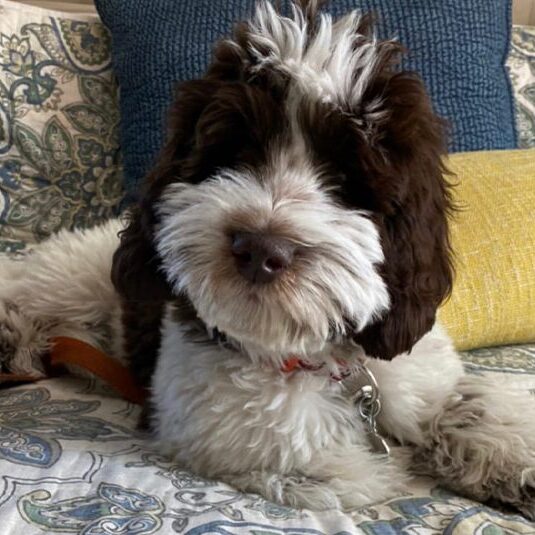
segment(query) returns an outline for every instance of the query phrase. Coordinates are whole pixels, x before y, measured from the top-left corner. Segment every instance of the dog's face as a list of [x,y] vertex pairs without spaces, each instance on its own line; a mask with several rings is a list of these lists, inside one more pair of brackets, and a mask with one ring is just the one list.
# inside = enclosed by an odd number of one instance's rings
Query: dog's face
[[170,138],[153,173],[149,177],[147,190],[115,258],[114,281],[126,299],[185,297],[206,326],[226,333],[252,353],[280,356],[320,352],[329,343],[357,342],[371,355],[387,359],[407,350],[432,326],[437,307],[451,287],[451,272],[446,220],[449,203],[447,187],[442,175],[443,126],[433,112],[420,79],[408,73],[395,72],[395,61],[401,49],[395,42],[379,42],[371,35],[367,18],[352,13],[334,23],[327,15],[315,15],[313,6],[294,9],[292,18],[281,17],[269,3],[262,3],[251,22],[238,26],[233,39],[222,42],[215,50],[215,59],[204,79],[182,84],[172,111]]

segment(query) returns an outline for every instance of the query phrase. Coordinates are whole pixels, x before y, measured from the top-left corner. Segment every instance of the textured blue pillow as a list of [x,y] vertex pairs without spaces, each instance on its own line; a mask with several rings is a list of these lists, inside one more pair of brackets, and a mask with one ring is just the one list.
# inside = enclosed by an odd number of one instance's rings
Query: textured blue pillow
[[[355,7],[376,12],[380,20],[378,31],[381,37],[398,37],[410,52],[404,66],[419,72],[425,80],[437,111],[453,123],[451,151],[515,148],[516,144],[512,91],[504,64],[509,44],[511,21],[511,0],[330,0],[329,10],[337,16]],[[122,135],[127,188],[132,194],[140,180],[153,163],[164,137],[165,127],[165,111],[171,101],[174,83],[201,76],[208,62],[214,41],[230,32],[233,22],[247,16],[254,9],[254,0],[96,0],[98,11],[113,35],[114,62],[121,89]]]

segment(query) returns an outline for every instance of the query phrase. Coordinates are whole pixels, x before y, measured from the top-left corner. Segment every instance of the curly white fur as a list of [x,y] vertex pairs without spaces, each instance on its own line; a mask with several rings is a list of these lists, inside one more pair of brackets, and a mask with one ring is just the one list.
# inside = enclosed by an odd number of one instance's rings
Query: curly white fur
[[[290,352],[311,354],[322,350],[330,337],[345,335],[348,318],[360,330],[389,307],[389,293],[376,268],[383,258],[377,230],[365,211],[345,210],[338,206],[321,187],[317,171],[299,146],[275,152],[269,165],[257,172],[223,170],[216,176],[200,185],[174,184],[167,189],[159,206],[161,223],[156,235],[157,248],[163,262],[165,272],[177,295],[185,292],[208,327],[216,327],[237,339],[251,355],[259,353],[280,360]],[[299,246],[300,256],[292,267],[292,273],[268,288],[251,288],[235,270],[234,261],[228,246],[228,233],[237,224],[241,231],[258,232],[268,231],[285,237]]]

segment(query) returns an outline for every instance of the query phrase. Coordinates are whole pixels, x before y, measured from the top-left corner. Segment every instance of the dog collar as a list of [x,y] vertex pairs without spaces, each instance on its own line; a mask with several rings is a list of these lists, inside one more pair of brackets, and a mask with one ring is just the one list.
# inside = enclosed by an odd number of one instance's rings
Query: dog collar
[[[309,362],[298,357],[290,357],[284,360],[279,370],[284,373],[292,373],[300,370],[316,372],[325,368],[325,363],[315,364]],[[330,377],[333,381],[340,382],[347,378],[352,374],[352,371],[346,360],[341,359],[337,359],[338,369],[338,373],[329,372]]]
[[[372,448],[377,452],[386,455],[390,453],[389,445],[377,429],[377,418],[381,410],[381,399],[378,385],[374,375],[363,363],[351,365],[344,359],[335,359],[339,367],[339,373],[329,373],[332,380],[341,383],[351,379],[353,384],[346,386],[353,392],[351,399],[361,420],[364,422]],[[280,369],[284,373],[293,373],[300,370],[316,372],[322,370],[327,364],[313,364],[297,357],[285,359]]]
[[[116,359],[110,357],[101,351],[80,340],[64,337],[56,337],[52,342],[50,364],[53,366],[73,364],[91,372],[109,384],[129,401],[142,405],[146,401],[147,391],[137,385],[127,368],[122,366]],[[338,362],[341,371],[337,374],[330,374],[332,380],[342,383],[344,380],[355,379],[356,385],[347,386],[355,393],[350,397],[359,416],[366,426],[371,446],[379,453],[389,455],[389,447],[385,440],[378,431],[376,420],[381,410],[381,404],[380,395],[377,383],[371,371],[362,362],[351,366],[341,358]],[[292,373],[300,370],[313,371],[318,371],[325,367],[325,363],[316,365],[295,357],[290,357],[284,361],[281,367],[281,373]],[[221,332],[217,334],[221,339]]]
[[[332,380],[345,386],[344,381],[353,383],[347,386],[348,390],[353,392],[351,400],[355,407],[359,417],[365,425],[372,448],[380,454],[389,455],[390,447],[377,428],[377,418],[381,410],[381,398],[377,382],[373,374],[362,362],[351,364],[343,359],[336,359],[338,369],[336,373],[330,372],[329,375]],[[300,371],[313,372],[319,372],[326,367],[326,363],[315,364],[296,356],[290,356],[284,359],[279,371],[284,374],[292,374]],[[210,333],[213,341],[226,349],[238,351],[238,349],[227,336],[215,327]]]
[[[326,364],[324,363],[315,364],[296,356],[290,356],[283,360],[280,370],[282,373],[289,374],[300,371],[318,372],[325,368]],[[212,329],[210,334],[213,341],[224,348],[237,351],[238,349],[228,336],[216,327]],[[330,372],[329,374],[332,380],[338,382],[342,381],[351,375],[352,371],[348,363],[343,359],[337,359],[338,370],[337,373]]]

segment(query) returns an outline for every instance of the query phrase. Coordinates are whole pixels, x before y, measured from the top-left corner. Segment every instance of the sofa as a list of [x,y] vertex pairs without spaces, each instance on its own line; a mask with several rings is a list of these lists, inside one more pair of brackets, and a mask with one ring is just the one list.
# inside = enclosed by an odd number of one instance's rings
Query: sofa
[[[137,428],[141,407],[122,398],[111,386],[93,376],[82,377],[57,370],[52,374],[38,364],[26,381],[17,382],[0,366],[0,534],[73,533],[82,535],[176,533],[187,534],[316,535],[362,533],[378,535],[397,534],[522,534],[535,533],[535,525],[514,512],[496,509],[451,493],[428,478],[414,478],[407,493],[384,503],[374,504],[348,514],[335,511],[315,512],[279,506],[253,494],[243,494],[224,484],[199,478],[158,453],[148,436]],[[39,13],[45,22],[22,25],[19,34],[0,33],[3,71],[8,70],[6,57],[12,61],[8,79],[17,80],[33,69],[25,84],[26,98],[35,98],[31,107],[21,98],[10,108],[17,120],[10,134],[18,145],[17,156],[0,157],[1,195],[0,254],[14,262],[31,252],[32,245],[63,226],[87,226],[119,214],[123,197],[117,92],[109,54],[99,48],[99,39],[106,41],[106,32],[99,24],[79,17],[76,26],[59,13]],[[473,333],[454,335],[468,373],[495,377],[504,388],[535,391],[535,325],[530,324],[520,344],[518,336],[475,337]],[[535,147],[535,28],[514,27],[509,61],[515,96],[519,148]],[[440,314],[444,323],[453,330],[459,313],[456,302]],[[55,178],[45,187],[35,178],[46,172]],[[35,65],[46,60],[55,70],[36,69]],[[0,12],[17,7],[6,1],[0,4]],[[470,175],[477,162],[458,172]],[[535,149],[531,168],[535,185]],[[28,191],[17,197],[22,182]],[[0,145],[8,136],[0,130]],[[527,224],[525,231],[533,236],[534,229]],[[483,347],[489,341],[503,345]],[[42,133],[39,138],[35,124],[40,124]],[[26,117],[34,127],[21,124]]]

